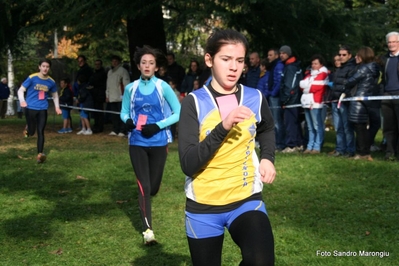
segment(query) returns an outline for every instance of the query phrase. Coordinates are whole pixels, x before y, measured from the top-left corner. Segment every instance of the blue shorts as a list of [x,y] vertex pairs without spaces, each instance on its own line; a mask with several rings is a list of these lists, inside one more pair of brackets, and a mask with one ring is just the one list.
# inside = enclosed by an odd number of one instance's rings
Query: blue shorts
[[87,111],[81,110],[80,113],[80,117],[83,118],[84,118],[88,119],[89,117],[89,113]]
[[267,215],[266,207],[263,201],[254,200],[245,203],[238,208],[234,210],[228,212],[215,214],[197,214],[191,213],[186,211],[186,233],[188,237],[198,239],[214,237],[219,236],[224,234],[225,227],[228,229],[236,218],[242,214],[249,211],[259,211],[264,213]]
[[70,118],[70,109],[61,109],[62,113],[62,117],[63,119],[67,119]]

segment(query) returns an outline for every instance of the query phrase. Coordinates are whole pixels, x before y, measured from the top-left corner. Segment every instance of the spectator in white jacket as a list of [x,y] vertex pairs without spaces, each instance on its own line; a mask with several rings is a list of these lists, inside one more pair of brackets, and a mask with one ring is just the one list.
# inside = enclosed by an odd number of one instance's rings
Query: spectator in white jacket
[[308,140],[307,147],[304,153],[316,154],[320,153],[322,145],[324,141],[324,122],[322,118],[323,100],[328,84],[328,71],[325,66],[325,59],[320,55],[317,54],[311,57],[311,68],[309,72],[305,73],[305,77],[299,84],[303,94],[301,98],[301,104],[304,109],[308,132]]
[[[125,86],[130,83],[130,79],[128,71],[122,66],[120,56],[114,55],[111,59],[111,68],[108,72],[107,76],[106,101],[110,110],[116,112],[120,112],[121,110],[123,94]],[[125,125],[120,118],[119,114],[112,114],[111,118],[113,126],[113,131],[109,135],[124,137],[127,133]]]

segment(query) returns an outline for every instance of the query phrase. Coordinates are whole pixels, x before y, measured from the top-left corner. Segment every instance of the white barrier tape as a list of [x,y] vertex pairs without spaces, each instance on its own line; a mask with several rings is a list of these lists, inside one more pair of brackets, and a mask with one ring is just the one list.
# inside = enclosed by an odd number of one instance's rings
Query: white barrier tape
[[[342,101],[363,101],[384,100],[399,100],[399,95],[397,96],[372,96],[352,97],[342,99]],[[82,110],[94,112],[99,112],[115,114],[120,114],[120,112],[111,111],[88,108],[83,108],[79,107],[60,104],[60,107],[64,107],[78,110]],[[292,104],[294,105],[290,105],[279,107],[269,107],[272,109],[281,108],[285,109],[287,108],[291,108],[302,107],[302,104]],[[323,104],[335,102],[338,102],[338,100],[333,100],[335,101],[328,101],[322,102]],[[52,99],[51,96],[48,100]]]
[[72,109],[88,111],[95,112],[99,112],[115,114],[120,114],[120,112],[110,111],[106,110],[102,110],[89,108],[85,108],[74,106],[67,105],[61,104],[60,103],[60,107],[64,107]]
[[[399,100],[399,95],[397,96],[369,96],[355,97],[351,97],[342,99],[342,101],[364,101],[383,100]],[[283,109],[287,108],[291,108],[302,107],[302,104],[292,104],[294,105],[290,105],[279,107],[269,107],[272,108],[283,108]],[[322,102],[323,104],[335,102],[338,102],[338,100],[333,100],[335,101],[328,101]]]

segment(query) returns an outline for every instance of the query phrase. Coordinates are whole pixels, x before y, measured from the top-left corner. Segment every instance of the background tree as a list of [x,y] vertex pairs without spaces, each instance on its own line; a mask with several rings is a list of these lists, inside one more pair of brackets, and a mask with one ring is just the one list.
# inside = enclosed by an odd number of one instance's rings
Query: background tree
[[[44,46],[40,52],[42,56],[52,49],[51,39],[56,28],[61,40],[63,36],[79,46],[79,53],[84,53],[92,60],[99,58],[105,59],[115,52],[125,60],[132,62],[132,56],[136,48],[147,44],[164,51],[170,49],[187,61],[192,57],[201,57],[203,46],[211,31],[217,28],[232,27],[244,33],[250,41],[251,49],[266,55],[267,49],[285,44],[290,45],[301,60],[306,62],[313,53],[320,53],[330,59],[341,44],[350,44],[355,50],[361,46],[366,45],[372,47],[379,54],[386,52],[384,36],[389,31],[398,29],[398,0],[387,1],[357,0],[328,0],[324,1],[312,0],[307,1],[295,0],[286,1],[264,0],[200,0],[196,1],[178,0],[131,1],[123,0],[113,2],[106,0],[90,0],[79,2],[67,0],[61,2],[45,0],[22,0],[18,1],[0,0],[0,48],[11,47],[13,52],[22,47],[21,37],[28,32],[40,33],[43,39],[48,38],[49,47]],[[138,71],[133,67],[134,77],[138,77]],[[66,27],[68,31],[62,31]]]

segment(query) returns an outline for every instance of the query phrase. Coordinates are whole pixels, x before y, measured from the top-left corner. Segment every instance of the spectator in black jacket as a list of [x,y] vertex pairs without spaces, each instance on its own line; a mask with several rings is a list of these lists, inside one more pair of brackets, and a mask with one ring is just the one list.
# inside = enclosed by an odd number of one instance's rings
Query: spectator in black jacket
[[81,135],[92,135],[93,133],[91,129],[89,118],[89,111],[85,110],[85,109],[89,108],[93,108],[93,99],[89,91],[88,86],[87,79],[84,75],[80,75],[78,79],[79,88],[79,92],[77,101],[79,105],[82,109],[80,112],[80,117],[81,119],[82,129],[76,134]]
[[249,57],[249,62],[250,66],[246,75],[246,86],[253,88],[256,88],[259,80],[260,78],[260,58],[258,53],[256,52],[252,52]]
[[185,76],[185,72],[184,68],[175,61],[175,54],[171,52],[170,52],[166,54],[168,64],[167,68],[167,72],[170,77],[176,82],[177,86],[177,90],[182,93],[181,89],[181,85]]
[[[284,45],[279,50],[281,60],[284,64],[284,69],[282,75],[280,91],[280,101],[283,106],[290,105],[299,104],[300,100],[299,93],[300,93],[299,82],[304,78],[300,66],[300,61],[293,55],[290,46]],[[286,139],[285,140],[286,148],[281,152],[285,153],[289,153],[303,150],[303,135],[299,117],[300,109],[298,106],[293,108],[284,108],[283,115]]]
[[93,98],[93,105],[94,109],[99,110],[99,112],[93,112],[92,115],[94,119],[94,124],[92,128],[93,133],[98,133],[103,132],[104,128],[104,113],[103,113],[106,96],[105,92],[106,90],[107,73],[104,68],[102,60],[98,59],[95,62],[95,67],[94,72],[89,81],[90,92]]
[[8,100],[10,93],[10,89],[8,86],[7,82],[7,78],[3,77],[1,80],[0,85],[0,115],[1,119],[4,119],[7,111],[8,104]]
[[334,126],[336,133],[336,149],[328,154],[335,157],[340,156],[344,156],[353,157],[355,154],[355,148],[354,129],[348,119],[349,102],[342,102],[339,108],[337,102],[343,93],[345,93],[344,83],[348,79],[349,75],[356,65],[355,59],[352,58],[351,51],[349,46],[341,46],[338,54],[340,58],[341,66],[337,68],[335,72],[329,100],[336,101],[332,103],[332,110]]
[[[353,123],[356,134],[356,155],[353,159],[361,159],[371,161],[373,160],[370,154],[371,136],[373,139],[379,128],[381,123],[379,116],[380,109],[377,101],[349,101],[349,121]],[[357,53],[355,57],[357,65],[356,70],[353,75],[349,77],[344,86],[346,95],[358,97],[370,96],[374,96],[378,95],[379,91],[378,81],[380,74],[378,65],[375,61],[374,51],[369,47],[362,47]],[[368,122],[370,122],[370,126],[368,130]],[[374,118],[378,118],[376,122]]]
[[181,92],[186,94],[190,93],[193,89],[194,80],[200,79],[199,78],[200,74],[201,76],[202,71],[200,67],[199,62],[196,60],[191,60],[189,69],[183,80],[181,87]]

